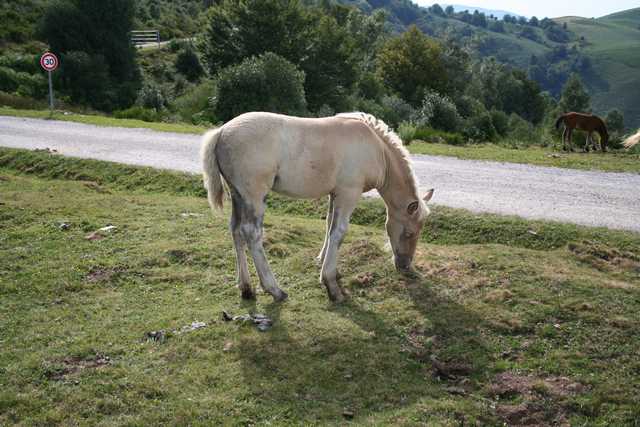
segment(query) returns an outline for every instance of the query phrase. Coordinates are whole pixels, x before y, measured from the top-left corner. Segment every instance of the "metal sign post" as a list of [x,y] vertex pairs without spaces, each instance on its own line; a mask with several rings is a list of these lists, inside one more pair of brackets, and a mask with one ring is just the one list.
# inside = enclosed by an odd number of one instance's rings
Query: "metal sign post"
[[49,104],[51,113],[53,112],[54,106],[53,88],[52,81],[52,72],[58,68],[59,62],[57,56],[50,52],[45,52],[40,59],[40,63],[43,69],[48,72],[49,94]]

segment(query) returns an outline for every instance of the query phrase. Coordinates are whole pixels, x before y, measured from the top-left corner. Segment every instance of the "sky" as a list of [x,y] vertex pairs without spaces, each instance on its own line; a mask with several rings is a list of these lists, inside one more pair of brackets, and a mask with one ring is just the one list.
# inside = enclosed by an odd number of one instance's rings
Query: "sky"
[[[574,16],[591,17],[599,17],[623,10],[640,7],[640,1],[636,0],[615,0],[611,1],[593,0],[570,0],[566,1],[558,0],[515,1],[503,0],[449,0],[440,2],[438,4],[459,4],[472,7],[479,7],[487,9],[494,9],[504,10],[526,16],[537,16],[538,18],[547,17],[551,18],[570,15]],[[432,0],[412,0],[422,6],[428,6],[434,3]]]

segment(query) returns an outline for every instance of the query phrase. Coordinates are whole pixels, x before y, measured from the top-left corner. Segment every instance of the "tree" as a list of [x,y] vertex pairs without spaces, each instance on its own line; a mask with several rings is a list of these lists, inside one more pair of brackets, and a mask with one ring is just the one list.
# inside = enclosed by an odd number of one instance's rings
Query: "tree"
[[529,21],[529,24],[535,27],[537,27],[539,25],[539,21],[537,17],[536,16],[532,16]]
[[445,9],[445,12],[447,16],[452,16],[454,13],[454,9],[451,5],[447,5]]
[[211,74],[215,75],[218,71],[230,65],[240,63],[242,59],[268,52],[273,52],[294,63],[298,63],[305,53],[307,42],[308,15],[297,0],[224,0],[210,8],[207,24],[200,47]]
[[[135,9],[133,0],[105,0],[98,2],[90,0],[58,0],[49,4],[46,8],[39,30],[53,52],[61,55],[61,80],[63,84],[63,90],[70,94],[74,101],[88,103],[97,108],[108,110],[127,107],[133,103],[141,83],[141,77],[135,59],[135,50],[130,43],[129,34],[133,27]],[[92,90],[91,84],[96,85]]]
[[295,65],[283,58],[273,53],[266,53],[260,56],[248,58],[241,63],[224,69],[219,72],[217,82],[217,96],[215,100],[215,111],[218,118],[225,121],[245,112],[252,111],[267,111],[288,114],[301,115],[306,112],[306,105],[303,85],[305,77],[303,72],[298,70]]
[[306,55],[300,62],[300,67],[305,73],[306,77],[305,88],[309,108],[314,111],[318,109],[325,104],[336,110],[343,111],[350,107],[346,105],[347,97],[357,79],[356,63],[353,57],[353,40],[345,28],[338,25],[335,19],[326,15],[321,15],[308,36],[312,42],[307,50]]
[[613,109],[607,113],[605,120],[606,125],[609,131],[609,133],[614,134],[619,136],[623,134],[625,130],[623,113],[616,109]]
[[177,56],[174,65],[177,71],[184,75],[189,81],[196,81],[204,74],[204,70],[201,64],[198,56],[194,48],[190,43],[185,48],[180,51]]
[[429,9],[429,11],[438,16],[444,16],[445,14],[445,13],[442,8],[439,4],[435,3]]
[[406,101],[415,106],[419,106],[427,89],[431,89],[446,95],[447,75],[442,59],[442,49],[440,44],[424,35],[416,26],[412,25],[405,33],[386,42],[378,55],[378,72],[385,84],[400,94]]
[[563,87],[559,104],[562,111],[567,112],[575,111],[576,112],[586,112],[590,111],[590,96],[586,91],[579,76],[573,73]]

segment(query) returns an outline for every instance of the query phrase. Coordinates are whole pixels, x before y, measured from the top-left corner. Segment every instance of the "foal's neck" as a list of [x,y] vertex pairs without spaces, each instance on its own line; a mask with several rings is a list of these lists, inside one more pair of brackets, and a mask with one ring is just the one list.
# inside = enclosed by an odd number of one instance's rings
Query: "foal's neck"
[[389,147],[385,147],[385,165],[386,169],[384,183],[377,189],[386,204],[390,209],[397,210],[406,208],[408,204],[418,199],[417,190],[417,185],[412,171],[406,159],[402,157],[401,152]]

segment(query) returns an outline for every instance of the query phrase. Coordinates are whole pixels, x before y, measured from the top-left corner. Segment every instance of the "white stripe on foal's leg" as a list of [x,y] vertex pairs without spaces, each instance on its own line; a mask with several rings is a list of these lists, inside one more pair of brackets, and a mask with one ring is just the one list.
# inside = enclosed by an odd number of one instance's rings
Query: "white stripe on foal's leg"
[[333,215],[334,207],[334,195],[330,193],[329,198],[328,210],[326,220],[326,229],[325,238],[322,249],[316,259],[319,264],[322,265],[324,261],[329,242],[329,237]]
[[342,302],[345,297],[343,292],[337,282],[337,261],[338,251],[341,244],[348,229],[350,217],[360,196],[360,192],[355,192],[336,195],[334,202],[334,206],[328,243],[324,261],[322,266],[320,278],[321,282],[325,285],[330,299],[335,302]]

